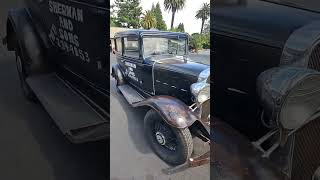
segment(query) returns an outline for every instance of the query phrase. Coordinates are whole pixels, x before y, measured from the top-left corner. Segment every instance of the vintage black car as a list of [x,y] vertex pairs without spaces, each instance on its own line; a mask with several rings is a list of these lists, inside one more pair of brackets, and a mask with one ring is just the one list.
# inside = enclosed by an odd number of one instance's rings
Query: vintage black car
[[165,32],[154,30],[131,30],[115,34],[115,52],[118,64],[112,66],[112,75],[116,80],[117,86],[128,102],[134,107],[146,106],[150,108],[144,119],[145,131],[146,137],[155,153],[166,162],[172,165],[182,165],[195,166],[200,165],[209,161],[209,152],[191,159],[193,148],[193,143],[192,134],[196,135],[206,142],[210,142],[209,132],[210,112],[210,84],[208,83],[210,79],[210,71],[208,65],[192,62],[188,57],[188,35],[184,33]]
[[284,179],[299,180],[306,180],[319,179],[320,165],[320,60],[319,52],[320,44],[320,11],[314,2],[290,0],[238,0],[228,1],[216,0],[213,15],[211,30],[213,41],[212,48],[213,78],[213,107],[212,132],[213,142],[211,151],[213,152],[212,173],[214,179],[243,179],[248,180],[267,179],[280,180]]
[[108,32],[106,18],[108,18],[107,7],[107,1],[103,0],[77,0],[73,1],[57,0],[26,0],[24,7],[11,10],[8,15],[7,26],[7,35],[4,41],[9,51],[15,51],[17,70],[19,74],[22,90],[27,99],[34,101],[40,101],[62,132],[74,143],[79,143],[106,139],[109,135],[109,81],[107,74],[109,74],[109,69],[107,59],[108,47],[107,43],[108,37]]

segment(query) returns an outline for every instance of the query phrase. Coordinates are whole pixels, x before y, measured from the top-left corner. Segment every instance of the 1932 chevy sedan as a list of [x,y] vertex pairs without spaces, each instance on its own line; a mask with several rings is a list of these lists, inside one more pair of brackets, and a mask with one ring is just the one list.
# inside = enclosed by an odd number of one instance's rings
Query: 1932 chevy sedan
[[213,91],[213,112],[211,135],[212,133],[213,141],[211,150],[213,159],[211,168],[214,179],[255,180],[318,180],[320,176],[320,60],[319,52],[320,48],[320,11],[316,7],[317,3],[313,1],[281,0],[216,0],[215,5],[211,30],[213,39]]
[[72,1],[60,0],[25,0],[24,7],[22,8],[10,10],[7,22],[7,35],[4,41],[9,51],[15,51],[17,69],[20,79],[21,88],[23,93],[28,100],[41,102],[44,107],[50,115],[64,135],[74,143],[80,143],[99,140],[105,140],[109,135],[109,123],[108,119],[109,113],[109,93],[108,95],[109,83],[107,77],[109,73],[109,69],[107,61],[107,21],[107,1],[103,0],[76,0]]
[[193,150],[193,145],[192,134],[196,135],[206,142],[210,142],[209,132],[210,110],[210,73],[208,65],[193,62],[187,58],[188,38],[187,34],[181,33],[141,30],[132,30],[115,34],[115,52],[118,63],[112,67],[112,75],[116,80],[117,86],[128,102],[134,107],[148,106],[150,109],[147,113],[144,120],[146,137],[155,153],[166,162],[173,165],[187,165],[195,166],[200,165],[209,161],[209,152],[194,158],[190,158]]

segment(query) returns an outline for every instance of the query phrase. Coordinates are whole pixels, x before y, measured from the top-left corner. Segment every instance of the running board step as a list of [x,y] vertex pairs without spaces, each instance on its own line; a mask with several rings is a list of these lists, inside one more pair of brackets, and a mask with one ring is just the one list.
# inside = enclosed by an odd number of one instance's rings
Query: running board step
[[127,84],[123,84],[125,85],[118,86],[119,89],[124,96],[126,100],[127,100],[130,105],[132,105],[133,104],[141,101],[145,99],[134,89],[129,85]]
[[[78,142],[84,142],[93,140],[97,140],[100,138],[94,136],[100,136],[104,139],[109,133],[109,124],[107,124],[107,120],[99,115],[86,101],[65,84],[63,80],[59,78],[56,74],[48,74],[44,75],[34,76],[27,78],[27,82],[49,114],[56,123],[59,128],[71,141]],[[99,132],[91,132],[96,130],[99,129]]]

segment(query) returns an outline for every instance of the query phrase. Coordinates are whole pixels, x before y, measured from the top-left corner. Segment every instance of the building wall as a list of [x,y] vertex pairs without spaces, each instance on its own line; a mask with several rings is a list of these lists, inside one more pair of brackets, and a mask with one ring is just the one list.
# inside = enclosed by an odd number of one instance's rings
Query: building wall
[[115,27],[110,27],[110,34],[111,48],[113,49],[115,47],[114,42],[114,40],[113,40],[116,33],[124,31],[130,30],[129,28]]

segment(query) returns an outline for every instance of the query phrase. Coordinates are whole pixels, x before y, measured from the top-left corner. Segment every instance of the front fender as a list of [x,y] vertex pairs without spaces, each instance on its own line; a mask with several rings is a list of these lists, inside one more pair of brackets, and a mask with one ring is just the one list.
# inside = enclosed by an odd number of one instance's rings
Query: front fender
[[152,108],[157,111],[168,124],[176,128],[185,128],[189,127],[195,122],[200,119],[191,111],[191,109],[187,105],[178,99],[174,98],[170,96],[153,96],[143,101],[136,103],[133,104],[134,107],[147,106],[151,107]]

